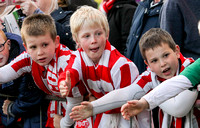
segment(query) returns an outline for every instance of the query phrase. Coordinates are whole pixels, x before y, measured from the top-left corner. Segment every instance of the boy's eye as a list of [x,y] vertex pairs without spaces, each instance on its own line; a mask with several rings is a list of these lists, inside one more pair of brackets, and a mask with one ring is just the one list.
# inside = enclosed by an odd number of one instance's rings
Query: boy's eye
[[35,46],[30,46],[30,49],[35,49],[37,47]]
[[45,47],[48,46],[48,45],[49,44],[45,43],[41,46]]
[[101,35],[103,33],[101,32],[97,32],[96,35]]
[[166,53],[166,55],[165,53],[163,57],[168,57],[169,55],[169,53]]
[[150,62],[152,63],[156,63],[157,61],[157,59],[154,59]]

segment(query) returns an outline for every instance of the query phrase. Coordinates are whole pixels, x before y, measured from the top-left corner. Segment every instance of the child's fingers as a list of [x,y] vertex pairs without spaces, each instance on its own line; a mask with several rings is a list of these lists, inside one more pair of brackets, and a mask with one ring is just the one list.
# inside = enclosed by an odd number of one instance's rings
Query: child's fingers
[[135,106],[137,103],[137,101],[136,100],[132,100],[127,102],[129,104],[131,104]]
[[61,81],[59,84],[59,86],[60,92],[63,97],[66,96],[67,96],[68,92],[68,90],[67,92],[68,88],[65,81]]
[[84,101],[80,103],[82,104],[80,105],[89,106],[90,106],[90,102],[86,101]]
[[77,111],[79,111],[81,107],[81,105],[77,106],[76,106],[72,108],[72,112]]
[[121,112],[125,111],[125,108],[126,110],[128,106],[127,102],[126,104],[122,105],[121,110]]
[[71,84],[70,72],[68,71],[66,71],[66,80],[65,80],[68,84],[70,82]]

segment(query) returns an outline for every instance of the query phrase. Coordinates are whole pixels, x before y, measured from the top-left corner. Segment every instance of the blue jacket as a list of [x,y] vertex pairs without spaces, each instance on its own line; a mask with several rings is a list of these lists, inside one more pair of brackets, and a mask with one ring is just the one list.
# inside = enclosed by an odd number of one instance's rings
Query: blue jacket
[[170,33],[176,43],[180,46],[180,50],[182,54],[186,57],[192,57],[196,59],[200,57],[200,38],[198,28],[198,23],[200,19],[200,0],[191,0],[193,1],[187,0],[166,0],[163,5],[163,10],[162,8],[160,27]]
[[[16,120],[20,117],[22,118],[23,126],[25,128],[33,128],[40,127],[40,103],[43,110],[43,127],[45,127],[46,119],[47,108],[48,104],[43,103],[44,93],[35,85],[31,75],[27,74],[17,79],[4,84],[3,83],[0,89],[0,93],[3,94],[14,96],[16,96],[16,98],[10,98],[8,99],[14,101],[9,105],[9,118],[7,118],[7,116],[3,114],[2,109],[0,109],[1,116],[2,122],[5,126],[14,127],[16,126]],[[24,46],[23,48],[21,37],[17,35],[9,33],[6,33],[7,38],[12,41],[11,42],[11,46],[9,58],[9,62],[25,50]],[[6,97],[0,97],[0,105],[2,106],[5,99],[7,99]]]
[[163,4],[162,0],[157,4],[153,6],[150,6],[150,3],[154,0],[144,0],[144,1],[139,3],[134,14],[132,22],[132,26],[131,26],[128,38],[126,43],[125,56],[134,62],[138,68],[139,72],[141,73],[145,71],[146,70],[146,66],[140,52],[139,47],[139,41],[142,35],[147,31],[152,28],[158,28],[160,27],[159,16],[162,4]]

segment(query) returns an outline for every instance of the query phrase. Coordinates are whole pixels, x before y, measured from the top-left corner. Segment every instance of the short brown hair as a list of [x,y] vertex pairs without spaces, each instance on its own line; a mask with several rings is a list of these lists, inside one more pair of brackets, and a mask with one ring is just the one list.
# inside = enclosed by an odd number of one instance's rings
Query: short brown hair
[[22,24],[21,33],[23,42],[26,44],[25,36],[27,35],[30,36],[37,36],[44,35],[49,32],[52,39],[53,40],[55,41],[57,34],[54,20],[53,19],[50,15],[44,14],[35,14],[31,15],[25,18],[25,19]]
[[176,44],[170,34],[166,31],[159,28],[153,28],[144,33],[139,42],[140,51],[143,58],[143,59],[147,61],[145,54],[145,51],[150,49],[154,49],[155,47],[163,45],[161,44],[163,43],[168,44],[170,48],[174,51],[176,50]]

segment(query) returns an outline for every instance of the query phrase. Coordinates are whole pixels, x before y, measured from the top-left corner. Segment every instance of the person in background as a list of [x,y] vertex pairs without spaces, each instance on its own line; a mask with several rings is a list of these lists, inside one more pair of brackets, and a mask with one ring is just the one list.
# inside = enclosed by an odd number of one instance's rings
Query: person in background
[[196,0],[192,1],[188,0],[165,0],[162,11],[161,10],[160,27],[163,29],[169,32],[172,36],[175,41],[180,47],[182,54],[187,57],[193,57],[195,60],[200,57],[200,38],[197,25],[198,25],[198,21],[200,20],[200,11],[199,7],[200,5],[200,1]]
[[109,24],[110,30],[109,35],[109,39],[108,39],[111,44],[112,45],[122,54],[124,54],[124,51],[126,47],[126,43],[129,33],[131,27],[132,19],[133,16],[137,6],[137,3],[133,0],[103,0],[102,4],[100,6],[100,10],[104,13],[106,14]]
[[58,0],[58,5],[60,8],[61,6],[63,10],[67,11],[71,11],[75,12],[78,8],[79,7],[85,5],[91,6],[95,8],[97,8],[98,7],[96,2],[92,0],[80,0],[82,1],[78,0]]
[[[13,128],[13,127],[17,128],[19,127],[28,128],[41,127],[39,126],[45,127],[47,118],[47,106],[48,101],[43,100],[45,95],[40,89],[36,87],[33,80],[31,75],[26,74],[15,80],[10,81],[1,85],[0,90],[0,94],[3,95],[14,96],[9,98],[4,97],[0,97],[0,106],[2,107],[0,110],[1,118],[3,125],[7,128]],[[10,62],[21,53],[25,51],[25,49],[22,43],[21,37],[17,35],[10,33],[4,33],[1,29],[0,32],[0,67],[2,67]],[[42,110],[42,115],[40,115],[40,110]],[[18,119],[22,119],[19,122]],[[2,73],[5,74],[6,72]],[[39,117],[42,116],[41,118]]]

